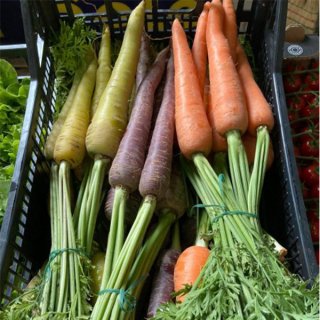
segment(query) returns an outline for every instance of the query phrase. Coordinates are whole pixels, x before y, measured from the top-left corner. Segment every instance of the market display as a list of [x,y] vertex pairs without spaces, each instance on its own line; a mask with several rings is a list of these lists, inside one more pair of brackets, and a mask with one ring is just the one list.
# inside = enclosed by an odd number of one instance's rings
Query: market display
[[[195,34],[191,45],[181,22],[176,17],[171,26],[171,37],[160,42],[150,39],[145,30],[145,1],[140,2],[130,14],[121,44],[114,40],[107,25],[101,24],[101,32],[91,29],[81,17],[69,25],[62,21],[60,32],[52,37],[50,49],[55,69],[55,111],[52,127],[42,150],[50,167],[50,188],[48,197],[51,237],[50,253],[38,272],[21,295],[6,305],[0,316],[4,319],[86,319],[101,320],[164,319],[188,320],[223,319],[317,319],[319,315],[319,279],[304,280],[290,271],[290,265],[285,262],[286,249],[262,228],[260,221],[261,201],[266,173],[272,165],[274,156],[270,135],[275,125],[272,109],[256,81],[246,50],[248,44],[238,38],[236,15],[232,0],[214,0],[205,3],[198,18]],[[318,134],[316,147],[313,140],[318,130],[318,94],[317,72],[312,61],[312,73],[295,66],[283,80],[288,95],[289,115],[299,147],[297,158],[302,163],[301,178],[311,198],[309,210],[310,221],[319,219],[314,204],[319,192]],[[185,244],[186,227],[183,223],[186,214],[193,218],[196,224],[194,237]],[[311,228],[314,241],[319,230]]]
[[310,226],[312,240],[314,244],[315,254],[319,265],[319,60],[315,59],[308,59],[289,59],[284,62],[283,79],[284,77],[284,87],[286,94],[289,120],[290,122],[295,152],[301,183],[301,187]]

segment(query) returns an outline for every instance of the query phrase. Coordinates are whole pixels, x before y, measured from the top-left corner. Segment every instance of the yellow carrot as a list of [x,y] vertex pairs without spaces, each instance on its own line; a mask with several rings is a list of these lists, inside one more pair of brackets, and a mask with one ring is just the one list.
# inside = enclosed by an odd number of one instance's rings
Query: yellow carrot
[[94,114],[98,106],[99,101],[101,96],[103,92],[106,87],[110,77],[112,69],[111,68],[111,52],[110,33],[109,28],[105,25],[103,29],[98,58],[98,67],[96,75],[96,81],[95,88],[92,100],[92,109],[91,113]]
[[139,57],[139,50],[144,22],[144,0],[132,11],[130,16],[119,55],[116,62],[107,86],[104,91],[100,99],[98,106],[88,130],[86,141],[87,152],[92,156],[101,155],[105,157],[114,158],[128,121],[128,104],[132,90]]
[[96,59],[93,59],[83,76],[80,83],[71,107],[67,115],[66,119],[56,142],[54,152],[54,160],[58,163],[65,161],[69,163],[72,169],[81,163],[85,155],[85,138],[87,129],[89,124],[91,100],[94,87],[97,65]]
[[44,152],[45,156],[48,160],[53,159],[54,155],[54,150],[56,141],[60,133],[62,127],[67,117],[67,115],[71,107],[78,88],[80,83],[82,74],[81,73],[77,73],[74,78],[73,83],[66,100],[56,121],[55,121],[51,131],[46,141]]

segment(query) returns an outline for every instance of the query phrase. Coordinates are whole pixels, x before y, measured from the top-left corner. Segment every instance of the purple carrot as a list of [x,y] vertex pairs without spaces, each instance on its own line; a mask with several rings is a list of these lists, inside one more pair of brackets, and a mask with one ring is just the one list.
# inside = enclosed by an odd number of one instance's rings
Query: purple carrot
[[150,297],[147,315],[148,319],[152,317],[156,314],[156,312],[160,305],[167,302],[171,300],[171,294],[174,290],[173,276],[174,272],[174,268],[177,260],[181,252],[176,249],[168,249],[164,254],[161,260],[159,271],[156,275],[153,281],[151,294]]
[[154,94],[163,74],[169,50],[168,47],[159,53],[149,72],[140,86],[135,100],[133,109],[128,126],[120,144],[118,151],[112,163],[109,173],[109,182],[112,187],[121,186],[125,188],[130,192],[134,191],[138,186],[142,168],[144,164],[153,110]]
[[156,122],[147,156],[141,175],[139,187],[140,194],[143,196],[152,195],[159,199],[163,197],[168,187],[170,182],[171,166],[173,150],[174,126],[174,69],[172,55],[168,62],[167,71],[166,83],[162,102]]
[[171,294],[174,290],[174,268],[181,251],[179,224],[178,219],[175,223],[173,232],[171,248],[165,251],[165,252],[160,258],[160,265],[155,274],[153,278],[152,285],[152,290],[150,296],[147,314],[147,317],[153,317],[156,313],[161,304],[171,301]]
[[146,32],[143,32],[141,37],[140,54],[138,63],[137,67],[136,78],[136,93],[138,90],[140,85],[147,74],[151,63],[150,44],[150,42]]

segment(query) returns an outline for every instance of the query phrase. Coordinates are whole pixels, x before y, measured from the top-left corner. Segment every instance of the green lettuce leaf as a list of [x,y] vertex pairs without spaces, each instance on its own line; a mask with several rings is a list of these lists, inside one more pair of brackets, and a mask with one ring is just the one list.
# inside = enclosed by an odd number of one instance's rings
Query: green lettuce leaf
[[13,66],[7,61],[3,59],[0,59],[0,87],[5,88],[6,88],[11,84],[16,83],[18,82],[17,77],[17,73]]

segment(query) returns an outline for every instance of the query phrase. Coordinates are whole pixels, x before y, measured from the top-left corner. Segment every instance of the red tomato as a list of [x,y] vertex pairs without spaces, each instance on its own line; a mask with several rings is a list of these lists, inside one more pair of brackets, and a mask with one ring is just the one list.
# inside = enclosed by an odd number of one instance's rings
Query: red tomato
[[300,150],[300,154],[304,156],[317,157],[319,154],[319,144],[314,137],[307,135],[305,135],[301,137],[300,141],[300,145],[299,150]]
[[319,60],[312,60],[311,64],[311,68],[314,69],[319,69]]
[[289,110],[293,110],[298,111],[298,112],[304,108],[306,104],[304,100],[301,96],[294,96],[287,99],[287,105],[289,109]]
[[313,242],[319,242],[319,217],[317,211],[313,210],[308,210],[307,213],[307,215],[309,223],[310,228],[311,236]]
[[317,72],[312,72],[307,74],[304,80],[307,85],[309,90],[314,91],[320,90],[319,89],[319,76]]
[[295,67],[296,67],[295,63],[292,61],[284,61],[283,67],[283,71],[286,73],[289,73],[295,71]]
[[313,93],[302,93],[301,96],[304,100],[306,104],[307,104],[313,100],[315,96]]
[[313,96],[312,98],[308,98],[309,100],[305,105],[299,112],[299,113],[301,116],[302,117],[319,117],[319,101],[317,96]]
[[296,110],[288,110],[288,118],[290,123],[297,120],[298,118],[298,112],[297,114]]
[[301,77],[298,75],[286,75],[284,79],[284,86],[285,92],[290,93],[295,92],[299,90],[302,84]]
[[315,219],[309,222],[310,224],[310,229],[312,241],[318,243],[319,241],[319,219]]
[[301,184],[302,192],[303,199],[307,199],[311,198],[309,196],[309,190],[307,186],[303,183]]
[[312,199],[319,199],[320,190],[319,185],[320,184],[314,184],[314,186],[313,184],[309,190],[308,197]]
[[299,148],[296,146],[294,146],[294,153],[295,157],[298,157],[300,154]]
[[319,163],[317,162],[315,162],[305,167],[302,167],[300,170],[300,178],[302,182],[308,186],[311,186],[319,182]]
[[311,221],[315,220],[319,220],[319,216],[317,211],[315,210],[308,210],[307,213],[308,220]]

